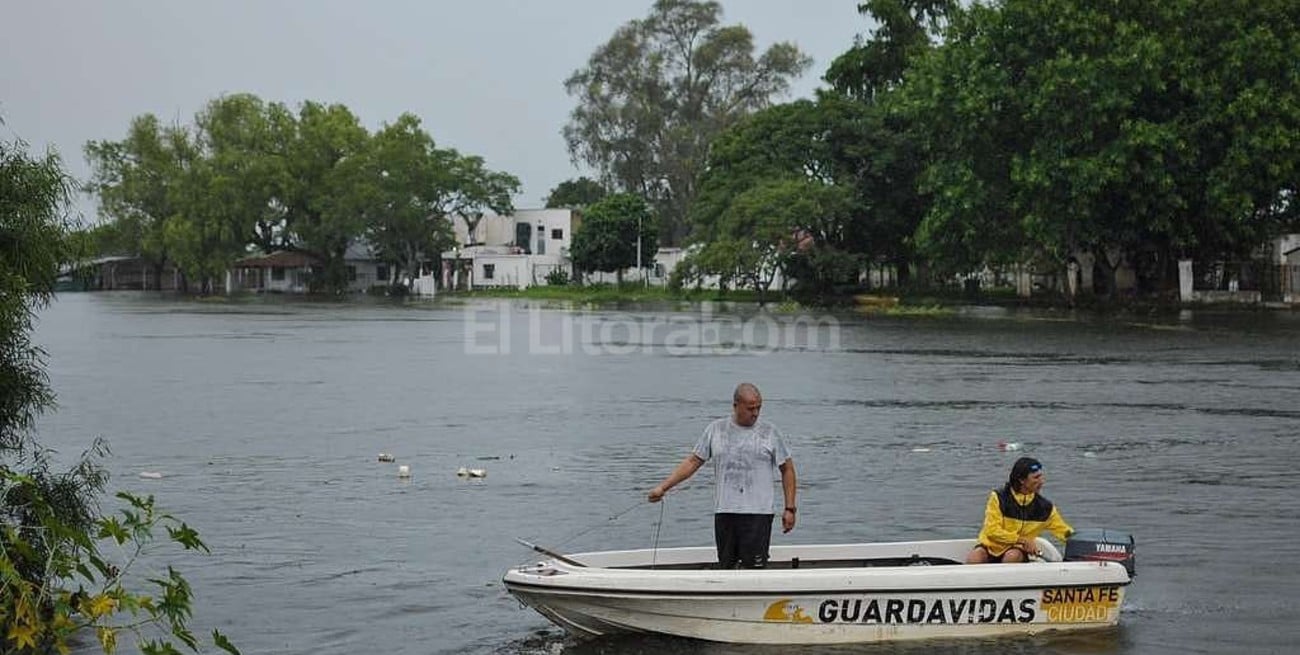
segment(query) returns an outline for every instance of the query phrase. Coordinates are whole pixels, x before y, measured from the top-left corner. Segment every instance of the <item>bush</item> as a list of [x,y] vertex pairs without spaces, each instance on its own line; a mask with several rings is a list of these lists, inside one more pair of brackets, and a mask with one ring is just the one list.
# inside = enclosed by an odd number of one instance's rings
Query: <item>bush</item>
[[567,286],[571,280],[569,271],[564,268],[555,268],[546,274],[545,279],[548,286]]
[[[126,504],[117,514],[101,513],[98,500],[108,479],[97,460],[108,452],[102,441],[96,440],[75,468],[63,474],[51,472],[46,451],[33,437],[36,417],[54,407],[54,395],[47,382],[42,351],[29,340],[36,311],[49,302],[60,265],[70,260],[69,226],[63,219],[70,181],[53,153],[37,160],[28,156],[23,143],[0,142],[0,301],[0,653],[68,653],[71,635],[92,629],[105,653],[115,651],[119,634],[130,633],[141,653],[176,653],[173,639],[197,652],[199,643],[187,627],[193,597],[182,574],[171,568],[142,582],[127,572],[153,540],[155,530],[165,529],[169,540],[187,550],[207,550],[194,529],[155,508],[153,498],[120,493],[115,496]],[[238,653],[224,636],[214,630],[212,644],[228,652]],[[147,589],[140,592],[127,587],[127,582]]]

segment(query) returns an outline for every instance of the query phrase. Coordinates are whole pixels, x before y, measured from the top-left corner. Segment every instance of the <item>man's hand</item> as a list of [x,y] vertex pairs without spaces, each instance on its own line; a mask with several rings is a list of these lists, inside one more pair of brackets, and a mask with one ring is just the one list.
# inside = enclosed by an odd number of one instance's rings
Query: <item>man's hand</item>
[[796,521],[796,511],[788,508],[782,512],[782,529],[783,533],[787,533],[791,531],[795,525]]
[[657,486],[648,492],[648,498],[649,502],[654,503],[659,502],[663,497],[666,492],[659,486]]

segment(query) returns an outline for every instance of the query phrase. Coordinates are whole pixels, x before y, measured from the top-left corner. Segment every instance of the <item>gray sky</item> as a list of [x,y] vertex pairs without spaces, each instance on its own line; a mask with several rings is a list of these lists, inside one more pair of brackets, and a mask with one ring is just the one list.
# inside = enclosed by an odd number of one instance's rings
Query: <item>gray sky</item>
[[[207,101],[222,94],[248,92],[295,107],[304,100],[345,103],[372,130],[408,111],[417,114],[438,145],[485,157],[489,167],[516,175],[524,185],[515,205],[536,208],[555,184],[583,173],[571,164],[560,132],[574,104],[562,84],[618,26],[648,13],[652,0],[224,0],[204,2],[169,0],[17,0],[5,3],[0,55],[0,139],[23,138],[37,151],[55,148],[78,179],[89,174],[81,148],[87,140],[122,139],[132,117],[148,112],[187,125]],[[852,0],[722,0],[725,24],[743,23],[750,29],[760,50],[777,41],[792,41],[815,60],[812,68],[795,86],[790,98],[811,96],[828,64],[869,27]],[[93,218],[93,200],[82,200],[77,209]]]

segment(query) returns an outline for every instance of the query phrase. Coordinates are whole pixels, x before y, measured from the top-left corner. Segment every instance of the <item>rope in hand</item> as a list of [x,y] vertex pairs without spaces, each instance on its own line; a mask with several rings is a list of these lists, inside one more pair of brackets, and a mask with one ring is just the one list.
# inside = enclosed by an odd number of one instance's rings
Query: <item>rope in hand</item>
[[667,501],[667,494],[660,500],[660,513],[659,518],[655,526],[655,531],[653,543],[651,570],[655,569],[657,564],[657,552],[661,528],[663,524]]

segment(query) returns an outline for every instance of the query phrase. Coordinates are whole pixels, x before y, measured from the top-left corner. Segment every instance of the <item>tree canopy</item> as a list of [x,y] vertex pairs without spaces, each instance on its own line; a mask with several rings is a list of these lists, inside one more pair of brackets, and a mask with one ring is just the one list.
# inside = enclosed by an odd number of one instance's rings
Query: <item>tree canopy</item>
[[658,228],[645,201],[634,194],[614,194],[590,206],[583,216],[582,222],[573,236],[571,255],[575,267],[582,272],[615,272],[621,284],[623,270],[638,266],[638,249],[640,253],[640,267],[645,268],[653,266],[655,255],[658,249]]
[[919,128],[928,157],[921,188],[935,199],[917,233],[918,242],[932,258],[958,269],[1042,254],[1060,261],[1074,251],[1091,252],[1108,270],[1147,249],[1166,271],[1175,256],[1244,254],[1294,219],[1300,119],[1300,7],[1284,0],[1089,4],[1075,0],[1008,0],[990,5],[977,4],[957,15],[945,45],[918,62],[901,91],[901,105]]
[[601,183],[584,176],[574,179],[564,181],[551,190],[545,202],[545,208],[560,208],[579,209],[584,208],[604,198],[609,192]]
[[788,91],[790,82],[805,71],[812,61],[790,43],[776,43],[756,57],[752,34],[743,25],[723,26],[721,4],[711,1],[657,0],[647,17],[625,24],[564,82],[568,93],[578,101],[563,132],[572,158],[596,168],[607,186],[644,197],[654,206],[667,243],[678,244],[690,230],[686,220],[712,139],[744,116],[769,105],[772,99]]
[[268,103],[249,93],[214,98],[195,118],[193,127],[163,126],[151,114],[136,118],[124,140],[90,142],[85,149],[95,173],[88,187],[99,197],[102,214],[111,220],[110,241],[160,266],[171,261],[208,291],[214,279],[250,250],[302,252],[321,262],[314,285],[323,290],[340,290],[348,285],[343,260],[349,246],[365,239],[393,269],[393,278],[416,277],[421,262],[433,260],[450,244],[449,217],[461,216],[472,228],[487,211],[509,213],[520,182],[512,175],[488,169],[482,158],[438,147],[414,115],[404,114],[372,135],[345,105],[305,102],[295,111],[280,103]]

